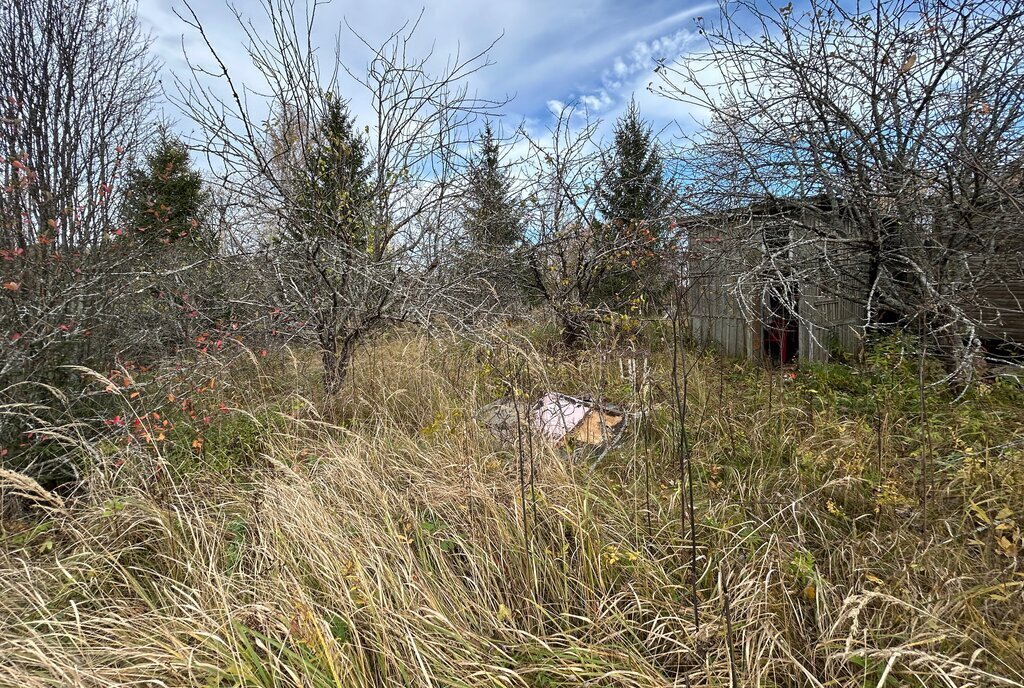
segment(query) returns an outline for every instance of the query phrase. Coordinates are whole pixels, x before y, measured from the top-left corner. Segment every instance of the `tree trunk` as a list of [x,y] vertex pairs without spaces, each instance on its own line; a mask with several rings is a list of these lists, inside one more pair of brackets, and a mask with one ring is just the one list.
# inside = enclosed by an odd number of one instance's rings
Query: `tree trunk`
[[974,378],[979,360],[976,352],[971,345],[954,331],[936,331],[934,336],[936,341],[936,356],[949,380],[948,384],[950,389],[954,394],[959,395],[970,385]]
[[573,314],[561,314],[560,316],[562,331],[562,343],[568,349],[575,348],[586,333],[586,322],[580,318]]
[[355,351],[357,338],[354,333],[346,337],[342,338],[333,335],[325,339],[322,344],[322,358],[324,390],[327,395],[332,396],[340,392],[350,370],[352,357]]

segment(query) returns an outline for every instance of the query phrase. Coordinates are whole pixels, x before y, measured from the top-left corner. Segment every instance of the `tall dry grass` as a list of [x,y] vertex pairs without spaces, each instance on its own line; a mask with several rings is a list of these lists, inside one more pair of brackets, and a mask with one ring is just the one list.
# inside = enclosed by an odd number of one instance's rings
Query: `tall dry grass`
[[[704,357],[689,369],[697,501],[697,570],[693,581],[688,542],[680,526],[667,355],[650,355],[651,375],[638,387],[621,351],[594,351],[574,358],[550,357],[521,340],[491,348],[405,334],[364,351],[341,399],[320,400],[303,357],[244,358],[225,369],[210,359],[191,366],[158,394],[179,399],[202,379],[205,403],[227,419],[244,419],[237,433],[207,434],[201,448],[173,438],[147,444],[111,438],[83,449],[91,458],[84,488],[64,502],[37,500],[33,511],[4,522],[0,558],[0,684],[7,686],[580,686],[1024,686],[1024,604],[1019,553],[1007,551],[999,538],[1019,537],[1012,438],[984,461],[940,463],[926,520],[906,478],[914,464],[908,420],[891,413],[881,459],[864,418],[815,406],[763,373]],[[646,395],[645,424],[598,461],[526,441],[527,456],[493,438],[473,417],[481,406],[505,394],[529,395],[545,387],[605,396],[638,412]],[[238,453],[237,461],[207,465],[217,441]],[[699,629],[691,616],[693,589],[698,595]]]

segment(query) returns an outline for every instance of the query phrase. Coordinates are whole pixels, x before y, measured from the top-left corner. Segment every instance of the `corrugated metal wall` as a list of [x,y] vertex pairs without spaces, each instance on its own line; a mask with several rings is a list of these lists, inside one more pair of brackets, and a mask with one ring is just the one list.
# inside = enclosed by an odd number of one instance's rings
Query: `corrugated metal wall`
[[[859,302],[864,300],[858,292],[864,288],[866,265],[860,256],[850,255],[851,251],[828,251],[828,243],[823,250],[819,239],[813,239],[805,244],[801,232],[813,233],[822,222],[836,223],[840,221],[813,211],[803,211],[795,239],[798,244],[810,247],[808,253],[799,258],[811,268],[804,272],[800,287],[800,361],[827,362],[834,352],[855,353],[862,343],[867,309]],[[829,253],[828,258],[833,263],[825,264],[822,251]]]
[[[862,345],[866,315],[866,259],[843,240],[842,220],[808,207],[782,202],[732,211],[716,218],[703,218],[694,224],[688,263],[692,332],[697,341],[712,343],[731,357],[761,356],[762,318],[757,278],[743,292],[741,276],[756,274],[759,265],[767,255],[773,255],[774,279],[795,280],[799,301],[799,361],[828,361],[834,352],[856,353]],[[998,265],[976,267],[985,278],[977,281],[974,294],[964,296],[963,307],[984,324],[980,335],[994,339],[1024,343],[1024,285],[1021,251],[1011,249],[1004,252]],[[789,238],[778,243],[779,233]],[[747,309],[741,309],[738,293]],[[822,243],[822,237],[837,237]],[[792,248],[784,249],[787,240]]]
[[[712,344],[730,357],[761,357],[762,323],[758,296],[750,292],[744,294],[745,312],[736,295],[741,292],[739,277],[759,263],[764,245],[763,233],[770,222],[777,229],[782,217],[747,216],[737,220],[729,219],[715,225],[697,225],[692,235],[693,250],[689,262],[688,302],[693,335],[699,342]],[[846,287],[836,285],[845,279],[813,268],[813,262],[818,257],[793,255],[792,259],[798,266],[799,317],[799,361],[828,361],[833,351],[856,352],[860,345],[865,311],[855,300],[838,295],[861,288],[854,279],[846,279]],[[802,212],[787,231],[800,232],[800,227],[811,228],[822,218]],[[830,280],[825,287],[818,280]]]
[[738,357],[746,357],[754,354],[754,329],[749,321],[743,314],[737,299],[727,291],[724,285],[709,279],[693,283],[695,288],[688,292],[690,307],[690,320],[692,335],[696,341],[702,345],[712,345],[727,356]]
[[[863,334],[863,326],[866,315],[864,307],[850,299],[822,293],[818,285],[803,284],[799,307],[801,316],[800,331],[799,356],[802,361],[824,362],[829,360],[833,351],[853,353],[860,347]],[[852,283],[850,288],[857,288]]]
[[[994,280],[978,287],[979,300],[988,307],[982,309],[979,319],[986,324],[984,334],[999,339],[1024,343],[1024,280],[1017,278],[1009,278],[1003,281]],[[1007,274],[1014,274],[1007,270]]]
[[[759,330],[743,310],[738,296],[737,278],[747,267],[744,255],[752,244],[745,235],[748,228],[741,224],[724,222],[720,224],[698,224],[692,227],[689,236],[686,295],[691,335],[698,344],[713,347],[727,356],[736,357],[749,357],[757,354],[759,345]],[[748,304],[753,300],[745,297]]]

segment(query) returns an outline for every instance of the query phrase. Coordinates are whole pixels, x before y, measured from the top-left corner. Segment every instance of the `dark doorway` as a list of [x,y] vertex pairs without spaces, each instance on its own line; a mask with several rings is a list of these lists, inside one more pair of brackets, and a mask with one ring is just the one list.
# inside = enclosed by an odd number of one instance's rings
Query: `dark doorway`
[[777,365],[786,365],[796,361],[799,351],[799,324],[796,315],[796,306],[795,299],[790,303],[776,295],[771,293],[766,300],[765,317],[762,335],[762,341],[763,353],[766,359]]

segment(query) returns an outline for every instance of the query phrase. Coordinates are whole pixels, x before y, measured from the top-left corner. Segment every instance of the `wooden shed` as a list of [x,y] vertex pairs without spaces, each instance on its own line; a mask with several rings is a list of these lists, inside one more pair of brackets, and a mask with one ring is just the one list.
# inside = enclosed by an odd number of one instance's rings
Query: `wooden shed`
[[[696,341],[712,345],[729,356],[761,358],[783,364],[804,361],[828,361],[836,355],[856,353],[865,335],[869,286],[867,259],[848,243],[828,237],[844,237],[841,221],[824,203],[771,200],[683,222],[687,234],[685,293],[691,333]],[[975,335],[989,352],[1024,355],[1024,240],[1018,227],[1008,227],[998,251],[985,246],[955,254],[967,268],[963,272],[972,283],[958,292],[959,306],[977,326]],[[832,223],[824,229],[820,223]]]
[[866,312],[859,291],[864,290],[855,264],[836,271],[834,262],[821,261],[811,252],[821,252],[821,242],[805,240],[819,222],[836,221],[810,204],[772,201],[695,219],[687,223],[686,300],[692,336],[700,343],[710,344],[729,356],[761,358],[783,364],[799,361],[827,361],[837,352],[854,353],[862,342]]

